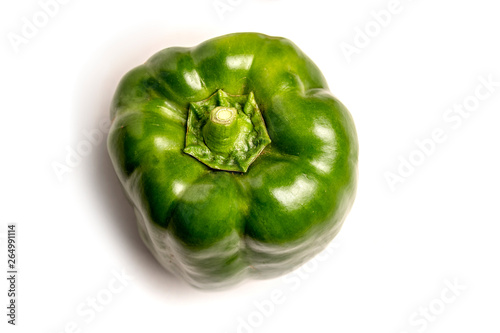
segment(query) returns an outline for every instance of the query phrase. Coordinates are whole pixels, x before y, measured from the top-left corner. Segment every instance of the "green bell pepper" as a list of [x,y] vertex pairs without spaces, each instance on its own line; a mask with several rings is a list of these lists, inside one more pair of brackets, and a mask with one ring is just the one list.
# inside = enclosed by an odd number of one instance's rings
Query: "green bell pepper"
[[338,232],[354,201],[357,179],[358,142],[353,120],[347,109],[331,94],[319,69],[300,49],[287,39],[254,33],[236,33],[211,39],[193,48],[174,47],[165,49],[152,56],[147,62],[126,74],[119,84],[111,106],[112,124],[108,139],[108,149],[113,165],[129,199],[134,206],[142,239],[161,265],[200,288],[218,288],[236,283],[247,277],[264,278],[279,276],[296,268],[323,250]]

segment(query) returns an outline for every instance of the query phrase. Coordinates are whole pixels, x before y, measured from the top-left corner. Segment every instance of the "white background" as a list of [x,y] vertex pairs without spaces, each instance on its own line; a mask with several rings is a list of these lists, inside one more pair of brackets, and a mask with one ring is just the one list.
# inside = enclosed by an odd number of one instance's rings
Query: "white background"
[[[500,86],[482,87],[481,77],[500,83],[499,9],[492,0],[457,1],[403,0],[381,27],[372,14],[391,8],[389,0],[367,1],[214,0],[192,1],[90,1],[72,0],[52,8],[52,16],[44,23],[41,4],[35,0],[3,1],[0,6],[1,38],[1,130],[1,268],[6,271],[6,223],[17,222],[19,242],[18,326],[6,325],[7,286],[5,277],[0,285],[1,327],[9,332],[289,332],[410,332],[500,332],[499,188]],[[123,194],[110,164],[104,141],[91,143],[91,151],[59,178],[53,165],[66,164],[68,151],[82,146],[88,131],[101,132],[98,125],[107,119],[109,102],[121,76],[159,50],[171,46],[192,46],[217,35],[241,31],[253,31],[290,38],[320,66],[334,94],[351,110],[360,140],[359,185],[356,202],[339,236],[322,256],[285,278],[250,282],[223,292],[200,292],[164,272],[148,253],[137,235],[133,213]],[[9,39],[22,35],[27,20],[44,26],[16,47]],[[472,110],[467,117],[458,119],[449,109],[466,102]],[[443,132],[446,140],[431,145],[428,140],[436,130]],[[106,303],[95,312],[87,303],[96,297]],[[401,167],[401,158],[420,163],[413,170]],[[401,181],[391,187],[385,177],[399,174]],[[122,272],[134,279],[116,282],[115,275]],[[416,141],[427,142],[427,155],[419,151]],[[341,47],[354,46],[357,53],[346,56]],[[367,28],[372,37],[363,38],[359,31]],[[474,96],[477,88],[484,95],[480,101]]]

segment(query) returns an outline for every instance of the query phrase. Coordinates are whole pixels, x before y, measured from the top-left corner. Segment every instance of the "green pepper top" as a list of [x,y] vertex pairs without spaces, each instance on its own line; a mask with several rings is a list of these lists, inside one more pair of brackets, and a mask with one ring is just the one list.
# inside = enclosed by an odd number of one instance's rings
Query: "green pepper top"
[[193,48],[172,47],[159,52],[145,63],[129,72],[119,84],[111,108],[112,125],[108,139],[108,149],[117,174],[136,211],[141,236],[159,262],[197,287],[220,287],[236,283],[249,275],[260,278],[280,275],[297,267],[322,250],[337,233],[353,202],[356,189],[358,146],[355,128],[349,112],[329,91],[325,79],[314,63],[289,40],[255,33],[237,33],[211,39]]
[[206,100],[196,103],[191,103],[187,124],[186,140],[184,152],[191,155],[213,169],[246,172],[249,166],[270,141],[266,128],[257,104],[252,93],[248,95],[231,96],[219,90],[215,94]]

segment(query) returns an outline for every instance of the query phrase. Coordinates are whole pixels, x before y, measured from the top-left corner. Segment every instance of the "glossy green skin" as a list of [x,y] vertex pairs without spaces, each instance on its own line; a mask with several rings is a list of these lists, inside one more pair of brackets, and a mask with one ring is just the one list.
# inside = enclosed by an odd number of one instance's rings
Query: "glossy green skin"
[[[130,71],[119,84],[111,109],[112,125],[108,139],[108,150],[119,178],[136,211],[140,234],[151,252],[165,268],[183,277],[192,285],[202,288],[220,288],[236,283],[247,277],[266,278],[281,275],[296,268],[324,249],[338,232],[354,201],[357,179],[358,142],[352,118],[346,108],[329,92],[325,79],[314,63],[289,40],[255,33],[229,34],[212,39],[192,48],[168,48],[157,53],[144,64]],[[188,103],[204,100],[219,89],[233,95],[254,93],[272,141],[245,173],[213,170],[184,152]]]

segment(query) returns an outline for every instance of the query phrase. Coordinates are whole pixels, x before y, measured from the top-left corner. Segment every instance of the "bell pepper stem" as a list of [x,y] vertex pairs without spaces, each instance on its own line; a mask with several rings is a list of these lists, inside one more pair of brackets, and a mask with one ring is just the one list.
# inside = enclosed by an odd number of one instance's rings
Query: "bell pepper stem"
[[210,112],[210,118],[203,129],[203,135],[206,145],[213,151],[224,153],[230,151],[233,147],[233,145],[239,134],[237,116],[238,111],[235,108],[218,106]]
[[251,164],[271,141],[267,132],[264,121],[252,92],[246,95],[229,95],[222,90],[218,90],[208,98],[198,102],[191,102],[188,113],[185,144],[183,152],[192,156],[212,169],[236,172],[246,172]]

